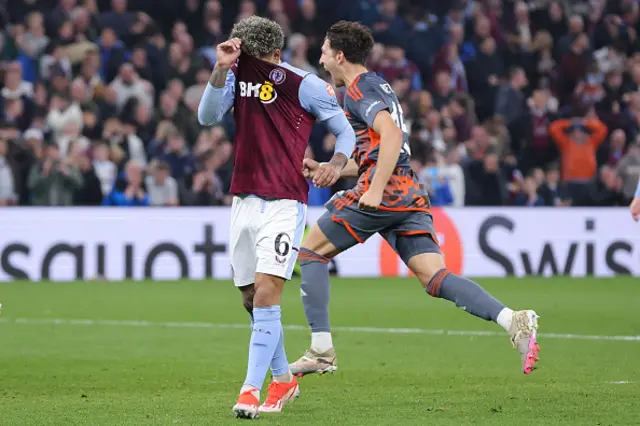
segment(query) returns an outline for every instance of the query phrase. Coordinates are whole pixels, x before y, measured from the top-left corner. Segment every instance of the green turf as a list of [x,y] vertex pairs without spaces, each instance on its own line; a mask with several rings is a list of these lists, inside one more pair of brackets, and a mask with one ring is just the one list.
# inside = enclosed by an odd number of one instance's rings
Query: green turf
[[[24,324],[13,321],[18,318],[55,318],[168,322],[248,323],[237,292],[229,282],[189,283],[88,283],[21,283],[0,285],[0,301],[4,306],[0,328],[0,425],[111,425],[236,425],[243,422],[232,418],[231,407],[244,377],[249,329],[116,325]],[[542,348],[540,368],[528,377],[520,372],[519,357],[505,337],[405,334],[340,331],[334,334],[341,367],[333,376],[302,378],[302,395],[280,415],[263,415],[258,424],[308,425],[640,425],[640,341],[540,339]],[[640,335],[640,282],[632,277],[607,280],[557,278],[482,280],[483,285],[507,304],[517,308],[535,308],[541,315],[541,332],[598,335]],[[335,280],[332,289],[332,320],[335,326],[402,327],[429,329],[500,331],[498,326],[473,318],[444,301],[431,299],[410,279]],[[296,281],[288,285],[283,303],[284,324],[305,324]],[[309,340],[305,330],[286,330],[286,345],[290,359],[299,357]],[[611,384],[616,381],[633,382],[626,384]]]

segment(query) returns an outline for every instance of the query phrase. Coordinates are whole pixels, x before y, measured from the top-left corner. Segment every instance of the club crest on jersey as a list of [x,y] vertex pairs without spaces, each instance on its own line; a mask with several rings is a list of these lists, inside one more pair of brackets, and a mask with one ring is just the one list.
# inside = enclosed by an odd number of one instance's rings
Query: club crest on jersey
[[280,68],[275,68],[270,72],[269,77],[270,80],[277,85],[281,84],[285,81],[286,77],[286,74],[284,70]]
[[259,83],[245,82],[239,81],[240,97],[258,98],[264,104],[269,104],[273,102],[277,99],[277,93],[274,87],[273,82],[269,81],[265,81],[263,84]]

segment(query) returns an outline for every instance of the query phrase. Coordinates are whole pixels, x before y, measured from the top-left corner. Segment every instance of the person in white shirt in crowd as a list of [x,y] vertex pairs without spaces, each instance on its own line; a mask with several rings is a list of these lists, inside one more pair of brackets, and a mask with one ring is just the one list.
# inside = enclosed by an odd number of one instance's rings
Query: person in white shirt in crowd
[[460,154],[457,148],[454,146],[448,148],[445,153],[442,164],[439,168],[440,176],[445,179],[448,183],[453,200],[450,206],[455,207],[463,207],[465,199],[465,179],[463,170],[460,164]]
[[101,185],[102,194],[109,194],[115,181],[117,174],[117,169],[115,164],[109,159],[109,148],[107,144],[103,142],[98,142],[94,144],[92,151],[93,155],[93,165],[96,175],[100,181]]
[[178,185],[175,179],[170,176],[170,169],[167,163],[162,161],[155,160],[150,163],[150,173],[146,176],[145,181],[150,200],[151,206],[178,206]]
[[8,142],[4,139],[0,139],[0,207],[15,204],[16,198],[14,183],[13,172],[11,167],[7,160]]
[[135,70],[134,66],[127,62],[121,65],[118,76],[113,80],[109,86],[116,91],[116,103],[118,111],[122,111],[122,109],[131,97],[135,97],[142,102],[148,105],[153,105],[154,89],[151,83],[139,77]]
[[47,126],[53,131],[53,140],[57,142],[60,147],[60,152],[63,157],[67,154],[69,139],[79,136],[83,125],[83,114],[79,103],[71,100],[67,93],[55,94],[51,97],[49,108],[49,112],[46,120]]

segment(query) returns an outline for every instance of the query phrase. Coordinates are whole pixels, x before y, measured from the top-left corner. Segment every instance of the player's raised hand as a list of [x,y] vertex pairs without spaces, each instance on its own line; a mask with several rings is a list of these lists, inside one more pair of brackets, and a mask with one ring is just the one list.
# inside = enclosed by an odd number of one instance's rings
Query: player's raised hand
[[313,179],[317,170],[319,166],[319,162],[316,161],[310,158],[304,158],[303,161],[303,165],[302,170],[304,178]]
[[379,205],[381,204],[382,198],[382,193],[378,193],[375,191],[367,190],[360,198],[358,206],[359,206],[359,209],[366,211],[373,211],[378,210]]
[[314,174],[313,181],[314,185],[319,188],[329,187],[335,184],[340,177],[340,171],[333,164],[329,163],[320,163],[317,169]]
[[233,65],[240,55],[241,51],[241,40],[238,38],[233,38],[229,40],[219,44],[216,49],[216,65],[221,66],[219,67],[229,68]]
[[640,220],[640,197],[635,197],[630,205],[630,211],[633,219],[636,221]]

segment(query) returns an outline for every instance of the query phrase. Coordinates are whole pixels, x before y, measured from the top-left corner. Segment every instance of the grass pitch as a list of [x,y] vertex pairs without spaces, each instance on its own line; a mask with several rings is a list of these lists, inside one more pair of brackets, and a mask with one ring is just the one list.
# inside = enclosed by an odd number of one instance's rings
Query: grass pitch
[[[632,277],[606,280],[553,278],[479,280],[491,293],[513,308],[534,308],[541,316],[541,357],[538,370],[528,377],[521,373],[519,357],[497,325],[474,318],[445,301],[432,299],[412,279],[333,280],[331,313],[339,362],[339,371],[331,376],[307,376],[301,380],[302,395],[279,415],[262,415],[257,424],[274,425],[636,425],[640,424],[640,337],[623,340],[622,336],[640,335],[640,282]],[[232,417],[231,410],[245,374],[249,330],[247,316],[240,304],[239,292],[229,282],[123,283],[28,283],[0,284],[0,301],[5,308],[0,320],[0,426],[55,425],[236,425],[243,422]],[[300,356],[309,343],[305,324],[297,282],[289,283],[283,300],[286,346],[290,361]],[[367,327],[366,331],[349,327]]]

